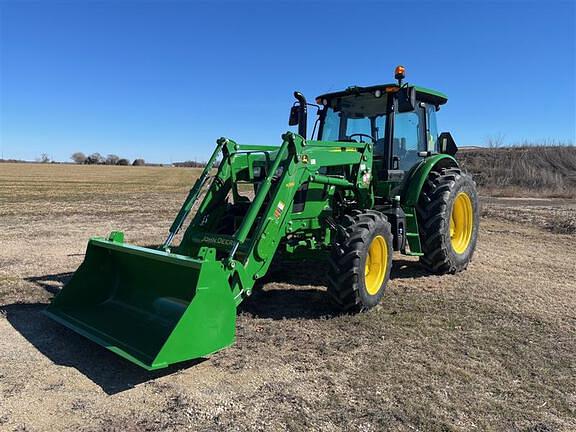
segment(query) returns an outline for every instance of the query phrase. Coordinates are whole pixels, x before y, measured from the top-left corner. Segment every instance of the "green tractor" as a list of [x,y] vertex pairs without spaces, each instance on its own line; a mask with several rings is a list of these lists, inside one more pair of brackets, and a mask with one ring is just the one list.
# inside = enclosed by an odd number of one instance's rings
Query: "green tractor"
[[[312,105],[297,91],[288,124],[298,126],[298,133],[285,132],[280,146],[243,145],[220,137],[215,150],[184,202],[162,246],[153,249],[124,243],[123,232],[113,232],[106,238],[90,238],[84,262],[46,310],[48,316],[131,361],[150,370],[210,354],[234,343],[236,308],[251,293],[257,281],[266,275],[275,256],[298,258],[324,255],[330,261],[327,293],[344,312],[365,311],[380,303],[391,273],[393,251],[417,257],[426,269],[437,274],[458,272],[466,268],[473,255],[477,240],[479,219],[477,192],[472,178],[462,172],[454,156],[458,149],[449,133],[437,133],[436,113],[448,98],[439,92],[404,83],[404,67],[396,68],[396,83],[364,87],[350,87],[343,91],[320,95]],[[307,135],[308,106],[318,110],[310,140]],[[177,245],[175,239],[191,213],[191,219]]]

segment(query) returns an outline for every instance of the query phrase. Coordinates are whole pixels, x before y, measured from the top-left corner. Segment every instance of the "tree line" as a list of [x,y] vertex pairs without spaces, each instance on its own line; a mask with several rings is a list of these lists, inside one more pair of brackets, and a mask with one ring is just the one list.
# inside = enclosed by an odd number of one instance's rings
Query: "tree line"
[[190,161],[179,162],[175,162],[172,164],[176,167],[187,167],[198,168],[202,168],[206,166],[206,162],[202,162],[194,161],[188,160]]
[[82,152],[76,152],[71,155],[71,159],[77,164],[102,165],[117,165],[126,166],[130,165],[135,166],[141,166],[145,165],[145,160],[140,158],[136,159],[132,162],[128,159],[119,157],[118,155],[113,154],[109,154],[105,157],[98,153],[93,153],[87,156]]

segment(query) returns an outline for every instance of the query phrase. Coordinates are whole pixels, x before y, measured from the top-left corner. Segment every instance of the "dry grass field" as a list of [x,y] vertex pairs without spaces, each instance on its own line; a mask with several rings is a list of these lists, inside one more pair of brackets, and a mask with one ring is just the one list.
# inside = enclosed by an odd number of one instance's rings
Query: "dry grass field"
[[555,230],[555,217],[570,221],[575,217],[574,200],[485,201],[477,254],[468,271],[452,276],[429,276],[414,259],[396,256],[391,282],[382,304],[368,313],[352,316],[337,315],[324,292],[325,268],[323,262],[287,263],[274,272],[239,310],[237,344],[202,361],[194,361],[154,373],[146,372],[45,318],[40,312],[81,263],[88,237],[123,229],[129,242],[145,245],[161,242],[197,171],[179,168],[123,167],[21,164],[0,164],[0,431],[127,431],[183,430],[364,431],[493,430],[516,431],[575,431],[576,423],[576,236],[569,230]]
[[512,147],[482,148],[464,149],[458,153],[458,157],[463,167],[469,172],[473,173],[476,181],[485,194],[503,196],[516,196],[533,197],[538,196],[568,198],[576,198],[576,145],[530,145],[526,144]]

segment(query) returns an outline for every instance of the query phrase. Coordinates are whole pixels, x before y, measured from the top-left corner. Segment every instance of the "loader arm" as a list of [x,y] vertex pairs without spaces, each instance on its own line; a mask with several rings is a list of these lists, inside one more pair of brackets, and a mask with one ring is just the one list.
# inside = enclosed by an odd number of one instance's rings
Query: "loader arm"
[[[223,147],[224,158],[214,181],[176,252],[185,255],[201,255],[211,248],[219,249],[222,264],[230,274],[231,288],[237,305],[250,293],[256,281],[265,275],[279,246],[287,235],[294,235],[300,232],[313,231],[322,225],[319,220],[329,207],[331,198],[335,190],[339,188],[350,190],[370,207],[372,196],[369,192],[372,161],[372,145],[364,143],[350,143],[307,141],[297,134],[285,133],[281,147],[242,146],[230,140],[225,140]],[[239,226],[232,235],[221,235],[202,228],[202,222],[209,218],[216,208],[225,204],[223,198],[236,184],[242,170],[253,176],[254,165],[260,164],[266,168],[266,175],[258,184],[258,188]],[[314,200],[304,203],[304,211],[294,212],[295,196],[305,183],[318,192]],[[331,167],[346,167],[350,177],[324,175],[318,173]]]

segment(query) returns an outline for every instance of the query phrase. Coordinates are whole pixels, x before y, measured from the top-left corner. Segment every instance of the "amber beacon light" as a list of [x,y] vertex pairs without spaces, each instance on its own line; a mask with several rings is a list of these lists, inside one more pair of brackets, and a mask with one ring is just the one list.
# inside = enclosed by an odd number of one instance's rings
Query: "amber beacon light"
[[400,86],[401,86],[402,82],[402,81],[405,77],[405,69],[403,66],[399,65],[395,68],[395,79],[397,79]]

